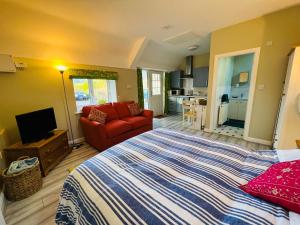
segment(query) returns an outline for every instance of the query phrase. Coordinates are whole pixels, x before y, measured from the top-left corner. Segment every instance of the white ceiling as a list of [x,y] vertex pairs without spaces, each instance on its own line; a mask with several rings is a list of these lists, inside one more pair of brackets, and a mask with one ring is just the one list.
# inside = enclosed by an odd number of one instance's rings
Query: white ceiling
[[[177,66],[184,56],[192,54],[187,50],[188,45],[196,44],[200,46],[193,54],[207,53],[209,51],[210,33],[215,30],[269,13],[295,4],[300,3],[300,0],[184,0],[64,0],[51,0],[46,1],[34,0],[0,0],[0,26],[1,30],[0,37],[0,52],[9,53],[18,56],[47,59],[60,59],[73,62],[120,67],[141,66],[162,69],[173,69]],[[171,44],[163,40],[178,36],[187,32],[191,32],[199,37],[180,44]],[[144,37],[147,41],[139,50],[137,43]],[[135,63],[131,65],[129,58],[133,58],[136,53]],[[171,29],[161,29],[167,25],[171,25]]]

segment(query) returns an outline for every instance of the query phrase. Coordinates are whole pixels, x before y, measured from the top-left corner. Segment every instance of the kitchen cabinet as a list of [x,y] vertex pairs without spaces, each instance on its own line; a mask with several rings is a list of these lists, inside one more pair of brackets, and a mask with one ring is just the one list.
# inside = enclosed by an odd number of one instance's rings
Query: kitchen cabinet
[[193,71],[193,79],[194,77],[193,83],[193,87],[207,87],[208,85],[209,69],[208,67],[201,67],[199,68],[195,68]]
[[176,96],[177,97],[170,96],[169,99],[169,113],[181,113],[182,111],[182,103],[184,100],[188,100],[189,99],[188,97],[184,97]]
[[228,114],[228,118],[231,119],[237,119],[238,115],[238,106],[239,102],[236,100],[230,100],[229,103]]
[[183,75],[183,71],[179,70],[171,72],[171,78],[170,76],[171,84],[171,89],[179,89],[183,88],[183,80],[181,79]]
[[239,121],[240,120],[245,121],[246,115],[247,101],[240,101],[238,107],[238,113],[237,117]]
[[176,113],[177,111],[177,101],[176,97],[169,97],[169,113]]
[[246,115],[247,104],[247,100],[231,100],[229,101],[228,118],[231,119],[240,120],[245,121]]

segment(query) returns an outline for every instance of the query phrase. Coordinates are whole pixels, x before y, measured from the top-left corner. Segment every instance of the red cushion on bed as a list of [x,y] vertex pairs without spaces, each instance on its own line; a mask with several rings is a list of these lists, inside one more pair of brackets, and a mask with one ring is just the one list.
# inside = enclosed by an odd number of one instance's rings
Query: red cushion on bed
[[294,160],[296,161],[283,162],[272,165],[271,167],[262,174],[248,182],[248,184],[240,186],[241,189],[250,194],[256,197],[258,197],[276,204],[280,205],[285,208],[295,212],[300,213],[300,160]]

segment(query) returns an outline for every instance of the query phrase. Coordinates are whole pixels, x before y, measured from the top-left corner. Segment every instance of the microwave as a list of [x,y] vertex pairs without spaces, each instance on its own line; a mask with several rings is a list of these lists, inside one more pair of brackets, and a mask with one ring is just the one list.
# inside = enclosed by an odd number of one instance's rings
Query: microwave
[[181,90],[170,90],[169,93],[170,96],[175,95],[180,95],[181,94]]

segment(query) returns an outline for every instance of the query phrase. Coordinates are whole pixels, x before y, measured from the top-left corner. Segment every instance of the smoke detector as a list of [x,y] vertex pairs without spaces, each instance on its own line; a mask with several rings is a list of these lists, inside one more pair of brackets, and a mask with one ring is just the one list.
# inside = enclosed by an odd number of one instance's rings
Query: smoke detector
[[193,51],[199,48],[199,45],[192,45],[187,48],[189,51]]
[[161,29],[166,30],[168,30],[174,27],[171,25],[163,25],[165,26],[161,26]]

